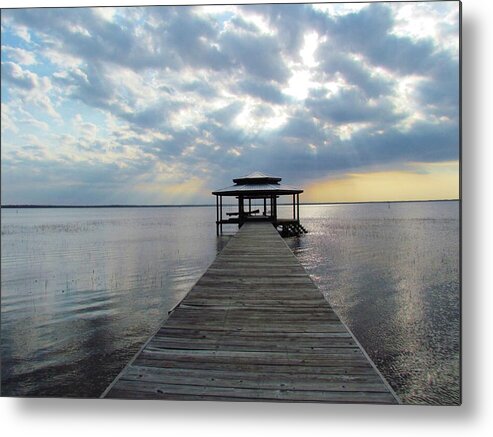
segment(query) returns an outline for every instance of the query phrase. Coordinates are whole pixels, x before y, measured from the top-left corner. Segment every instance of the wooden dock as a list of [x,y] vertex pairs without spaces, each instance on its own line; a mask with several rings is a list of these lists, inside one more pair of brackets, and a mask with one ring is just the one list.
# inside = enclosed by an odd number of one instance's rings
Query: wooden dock
[[399,400],[359,344],[331,308],[292,252],[270,222],[245,223],[218,256],[209,268],[160,328],[102,395],[107,398],[145,399],[319,402],[397,404]]

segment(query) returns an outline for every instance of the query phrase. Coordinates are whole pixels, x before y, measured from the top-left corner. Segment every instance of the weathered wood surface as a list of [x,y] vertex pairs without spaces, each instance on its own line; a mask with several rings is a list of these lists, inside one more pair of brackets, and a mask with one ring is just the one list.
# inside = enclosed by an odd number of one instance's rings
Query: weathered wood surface
[[165,323],[102,395],[107,398],[260,401],[363,403],[395,404],[398,399],[306,273],[304,269],[270,223],[245,223],[217,257],[208,270],[171,314]]

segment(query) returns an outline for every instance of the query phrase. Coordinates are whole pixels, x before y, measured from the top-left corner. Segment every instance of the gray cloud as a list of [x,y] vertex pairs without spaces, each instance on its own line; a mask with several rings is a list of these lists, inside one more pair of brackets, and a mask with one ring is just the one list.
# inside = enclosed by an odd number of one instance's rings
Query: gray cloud
[[395,113],[391,104],[385,99],[380,99],[376,103],[372,103],[366,95],[358,89],[340,90],[337,94],[329,97],[309,98],[306,103],[307,107],[311,110],[313,115],[320,119],[340,124],[370,122],[388,123],[397,121],[402,117]]
[[16,87],[26,90],[30,90],[35,89],[38,85],[39,81],[37,75],[34,74],[28,71],[23,70],[16,64],[12,62],[2,62],[1,67],[1,71],[2,79]]
[[215,43],[219,37],[217,31],[211,24],[204,19],[192,15],[188,9],[180,8],[177,12],[173,20],[161,26],[165,34],[166,48],[171,48],[182,60],[184,64],[196,67],[203,67],[208,69],[219,70],[229,69],[232,65],[232,63],[228,56],[211,43]]
[[268,82],[261,82],[248,79],[240,82],[238,86],[239,91],[248,95],[256,97],[268,102],[275,104],[281,104],[286,103],[287,99],[280,89],[272,83]]
[[430,40],[415,40],[405,37],[400,37],[390,33],[394,24],[394,20],[391,8],[383,3],[373,3],[356,13],[348,14],[329,21],[327,25],[327,33],[331,46],[341,51],[360,54],[366,57],[373,66],[381,66],[402,74],[425,74],[434,64],[434,56],[435,50],[434,43]]
[[299,52],[303,46],[304,42],[304,36],[307,31],[311,32],[316,31],[322,33],[325,29],[328,17],[326,15],[316,11],[309,4],[269,4],[265,5],[246,5],[241,8],[246,12],[254,12],[266,18],[271,26],[277,30],[279,43],[288,54],[299,61]]
[[423,83],[418,86],[417,93],[418,101],[437,116],[445,116],[457,119],[459,107],[459,64],[443,54],[435,56],[435,63],[429,72],[429,76]]
[[193,93],[199,95],[201,98],[208,99],[218,96],[218,91],[214,85],[210,83],[203,81],[199,80],[195,80],[191,82],[186,82],[180,85],[181,91]]
[[[152,168],[152,161],[128,161],[125,168],[114,163],[92,162],[79,162],[75,163],[69,159],[56,161],[35,159],[17,154],[7,157],[2,157],[2,202],[7,203],[23,203],[80,204],[129,203],[128,194],[137,179],[143,174]],[[20,197],[25,200],[19,202]]]
[[350,58],[346,53],[335,51],[331,44],[324,44],[317,50],[317,58],[321,61],[323,73],[323,78],[331,78],[338,73],[344,78],[346,82],[357,87],[369,97],[378,97],[382,95],[387,95],[392,93],[392,81],[376,75],[370,69],[365,67],[362,63]]
[[234,66],[241,69],[246,73],[251,75],[257,79],[282,83],[286,81],[289,77],[289,73],[281,56],[281,48],[276,38],[268,36],[251,34],[242,35],[233,33],[225,33],[219,39],[219,43],[227,55],[232,59]]
[[13,18],[16,22],[45,35],[45,45],[92,62],[109,62],[130,67],[135,69],[164,67],[164,66],[176,64],[176,59],[170,56],[160,56],[140,38],[132,32],[135,23],[129,22],[123,22],[119,25],[105,20],[98,16],[91,8],[63,8],[29,9],[5,10],[6,17]]
[[320,129],[311,117],[306,115],[310,114],[299,111],[291,117],[290,117],[286,125],[281,128],[278,135],[284,140],[291,142],[293,139],[298,141],[303,145],[308,145],[308,143],[321,140],[324,136]]
[[221,126],[227,125],[230,126],[234,118],[242,111],[244,104],[238,100],[234,102],[210,113],[210,121],[217,123]]
[[71,93],[72,97],[78,99],[90,107],[94,107],[102,109],[111,109],[111,100],[115,95],[113,89],[109,83],[101,65],[95,64],[89,64],[85,70],[68,70],[64,75],[55,75],[54,81],[60,85],[72,90]]
[[[98,199],[114,199],[141,176],[153,180],[156,163],[179,167],[186,174],[202,174],[200,168],[207,169],[210,184],[228,184],[230,177],[257,169],[278,174],[293,183],[334,173],[388,165],[401,166],[410,161],[438,161],[458,159],[458,62],[453,56],[431,40],[396,36],[392,31],[395,21],[391,7],[383,3],[366,6],[356,13],[334,16],[316,11],[309,5],[251,5],[239,7],[239,15],[212,16],[200,13],[200,8],[151,7],[121,9],[112,23],[103,19],[90,9],[23,9],[6,11],[9,20],[6,26],[23,25],[30,30],[34,42],[41,50],[35,57],[57,71],[50,79],[61,103],[112,115],[120,125],[86,142],[77,141],[73,147],[85,153],[101,154],[92,162],[75,164],[61,158],[49,159],[33,149],[26,154],[9,152],[1,160],[9,188],[33,167],[44,174],[46,184],[62,197],[72,195],[96,204]],[[283,91],[294,71],[303,67],[300,53],[306,33],[315,31],[324,39],[315,54],[316,65],[310,69],[314,83],[305,100],[287,96]],[[34,90],[44,79],[37,63],[24,70],[14,63],[3,62],[1,81],[19,93]],[[422,78],[408,96],[426,120],[412,123],[404,130],[401,122],[413,113],[400,114],[394,105],[399,81],[415,74]],[[256,121],[282,115],[286,121],[277,128],[245,128],[234,121],[247,108]],[[152,78],[157,87],[147,90],[152,98],[143,98],[133,84],[113,80],[124,69],[144,80]],[[42,54],[45,48],[77,60],[69,66],[51,64]],[[364,123],[348,139],[340,139],[338,127]],[[340,78],[344,84],[338,92],[329,94],[324,85]],[[264,33],[251,17],[259,13],[270,27],[270,33]],[[108,143],[119,156],[113,164],[107,164]],[[196,121],[180,125],[181,109]],[[9,113],[10,120],[18,121],[27,117]],[[125,152],[130,146],[136,154],[125,159]],[[389,75],[376,73],[376,66],[385,69]],[[56,191],[66,181],[70,187]]]

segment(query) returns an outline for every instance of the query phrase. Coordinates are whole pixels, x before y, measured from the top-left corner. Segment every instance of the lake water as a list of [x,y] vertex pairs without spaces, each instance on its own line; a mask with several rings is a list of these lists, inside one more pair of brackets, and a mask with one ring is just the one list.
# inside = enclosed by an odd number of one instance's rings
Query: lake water
[[[230,236],[215,237],[215,207],[167,208],[19,209],[1,209],[1,330],[2,396],[98,397],[147,339],[159,326],[169,310],[181,300],[227,242]],[[300,206],[300,217],[309,234],[286,240],[338,314],[351,330],[405,403],[454,404],[459,403],[460,288],[459,265],[459,202]],[[280,216],[292,214],[292,208],[280,206]]]

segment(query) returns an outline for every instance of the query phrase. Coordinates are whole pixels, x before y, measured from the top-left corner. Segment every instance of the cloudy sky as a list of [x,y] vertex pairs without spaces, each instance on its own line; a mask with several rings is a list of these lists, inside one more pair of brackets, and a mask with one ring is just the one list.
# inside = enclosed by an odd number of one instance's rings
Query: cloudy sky
[[1,186],[2,204],[161,204],[212,203],[211,190],[231,185],[231,179],[257,170],[283,177],[284,182],[305,188],[304,201],[343,201],[458,198],[459,120],[459,4],[452,1],[425,3],[379,3],[173,7],[2,9],[1,92]]

